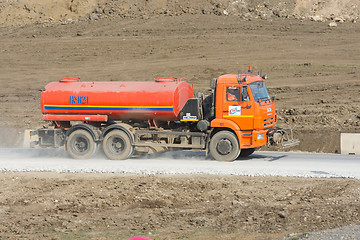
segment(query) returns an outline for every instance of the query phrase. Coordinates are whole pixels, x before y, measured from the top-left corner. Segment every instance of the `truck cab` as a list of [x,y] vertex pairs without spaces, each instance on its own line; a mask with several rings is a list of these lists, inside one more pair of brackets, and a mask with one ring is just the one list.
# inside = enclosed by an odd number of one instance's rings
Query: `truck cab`
[[[242,156],[247,156],[254,152],[256,148],[266,145],[268,141],[269,134],[273,132],[277,119],[274,100],[270,98],[265,84],[266,74],[262,77],[254,72],[249,66],[249,72],[240,74],[228,74],[218,77],[212,85],[215,86],[214,91],[214,111],[215,115],[209,126],[214,129],[212,135],[227,133],[228,136],[233,135],[237,138],[238,143],[231,141],[224,135],[218,143],[213,143],[209,150],[215,158],[225,160]],[[215,141],[213,136],[211,142]],[[234,153],[230,154],[233,149]]]

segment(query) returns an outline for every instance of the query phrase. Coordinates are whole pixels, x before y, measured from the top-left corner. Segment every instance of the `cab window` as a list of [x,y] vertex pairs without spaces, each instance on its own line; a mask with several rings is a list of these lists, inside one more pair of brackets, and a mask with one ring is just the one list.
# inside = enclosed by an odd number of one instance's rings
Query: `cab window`
[[240,101],[240,87],[235,87],[231,86],[233,87],[227,87],[226,90],[226,97],[227,101]]

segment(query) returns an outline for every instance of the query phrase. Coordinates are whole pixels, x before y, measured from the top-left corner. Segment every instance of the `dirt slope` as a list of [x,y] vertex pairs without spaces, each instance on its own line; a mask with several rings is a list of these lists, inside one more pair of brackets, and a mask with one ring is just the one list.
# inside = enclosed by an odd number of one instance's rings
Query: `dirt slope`
[[248,65],[253,65],[269,75],[267,86],[272,96],[276,96],[276,104],[280,126],[295,128],[296,137],[300,138],[302,144],[294,150],[325,152],[340,152],[340,132],[360,132],[359,86],[360,70],[360,32],[358,23],[341,23],[335,28],[330,28],[327,23],[284,19],[273,19],[269,21],[258,19],[250,21],[234,16],[194,15],[175,16],[164,16],[152,17],[148,19],[101,19],[90,22],[86,21],[63,24],[39,25],[30,25],[18,28],[10,27],[0,29],[1,38],[0,71],[1,88],[0,93],[0,124],[1,128],[0,145],[12,146],[16,141],[17,132],[21,137],[23,128],[37,128],[43,125],[39,104],[41,90],[48,83],[64,77],[81,77],[83,81],[131,81],[144,80],[151,81],[155,78],[165,76],[186,78],[197,90],[206,92],[209,86],[209,79],[228,73],[235,73],[246,70]]
[[360,14],[359,9],[360,5],[358,0],[325,0],[321,1],[309,0],[274,0],[270,1],[248,0],[221,0],[217,1],[209,0],[199,0],[195,1],[181,0],[177,1],[173,0],[124,0],[120,1],[108,0],[64,0],[48,1],[44,0],[40,1],[24,0],[8,0],[0,3],[0,25],[12,26],[33,23],[46,23],[61,22],[63,23],[82,20],[95,20],[101,18],[121,18],[148,17],[156,15],[176,16],[181,15],[192,15],[196,14],[203,15],[211,14],[216,15],[225,15],[238,16],[244,18],[259,18],[263,19],[276,18],[295,18],[299,19],[310,18],[322,21],[336,19],[343,21],[354,21],[359,18]]

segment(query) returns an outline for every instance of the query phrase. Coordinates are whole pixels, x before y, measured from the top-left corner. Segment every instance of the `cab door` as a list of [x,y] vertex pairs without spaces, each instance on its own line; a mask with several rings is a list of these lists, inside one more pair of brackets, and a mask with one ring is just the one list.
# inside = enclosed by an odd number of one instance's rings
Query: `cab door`
[[223,101],[223,107],[222,111],[224,119],[228,119],[234,122],[239,126],[241,130],[252,130],[254,125],[253,124],[253,108],[251,104],[248,92],[249,90],[247,86],[237,86],[229,85],[224,88],[224,95],[225,97]]

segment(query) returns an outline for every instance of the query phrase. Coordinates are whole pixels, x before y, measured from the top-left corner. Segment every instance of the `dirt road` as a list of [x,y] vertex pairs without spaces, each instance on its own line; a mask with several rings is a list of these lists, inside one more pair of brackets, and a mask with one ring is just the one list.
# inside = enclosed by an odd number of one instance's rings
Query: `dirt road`
[[256,152],[249,157],[231,162],[220,162],[206,156],[205,151],[200,152],[186,151],[177,151],[134,157],[130,159],[122,161],[118,161],[108,160],[104,154],[100,152],[90,159],[74,160],[62,149],[55,150],[51,149],[0,149],[0,171],[41,171],[83,173],[114,173],[137,174],[205,174],[251,176],[266,176],[323,177],[328,178],[332,177],[353,178],[360,180],[360,157],[351,155],[329,154],[317,154],[282,152]]
[[[358,1],[328,1],[292,0],[262,2],[258,1],[175,1],[170,0],[138,1],[110,1],[106,0],[68,1],[57,0],[55,6],[46,1],[17,0],[0,2],[0,147],[20,147],[24,128],[38,128],[44,124],[40,110],[40,92],[47,83],[65,77],[81,77],[83,81],[151,81],[157,77],[186,77],[196,90],[206,92],[210,79],[226,73],[237,73],[252,65],[268,74],[267,86],[271,95],[275,97],[280,126],[293,128],[301,143],[295,150],[336,153],[340,151],[339,132],[360,132],[360,37]],[[351,179],[313,179],[270,177],[265,178],[203,175],[153,175],[89,174],[23,173],[1,172],[0,205],[0,239],[68,239],[81,238],[92,239],[123,239],[140,233],[154,239],[271,239],[291,233],[315,231],[359,223],[359,181]],[[329,27],[329,23],[336,21],[337,27]]]
[[[185,153],[160,154],[154,158],[122,161],[111,161],[100,156],[87,160],[77,160],[66,158],[64,151],[41,151],[31,150],[1,149],[0,154],[0,179],[2,183],[0,190],[0,239],[76,239],[125,239],[139,234],[154,239],[272,239],[300,235],[305,232],[325,230],[360,223],[360,178],[359,169],[360,159],[355,156],[343,156],[332,154],[304,154],[263,152],[255,154],[254,158],[230,163],[205,160],[201,154]],[[359,179],[329,178],[333,176],[354,177]],[[270,175],[297,176],[295,177],[269,177]],[[264,176],[268,177],[246,177],[237,175]],[[300,178],[300,176],[315,177],[317,178]]]

